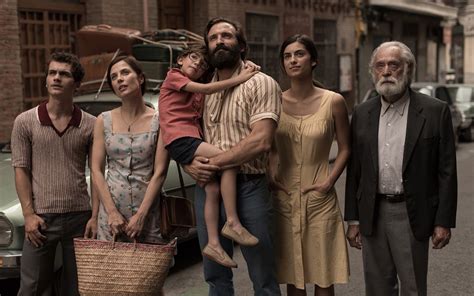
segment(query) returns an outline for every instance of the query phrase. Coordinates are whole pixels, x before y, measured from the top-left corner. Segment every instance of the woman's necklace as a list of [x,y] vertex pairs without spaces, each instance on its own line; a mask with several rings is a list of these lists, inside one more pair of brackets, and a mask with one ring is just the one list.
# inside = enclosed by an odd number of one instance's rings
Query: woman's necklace
[[120,108],[120,114],[123,121],[127,126],[128,124],[128,128],[127,131],[130,132],[131,130],[132,125],[140,118],[141,114],[139,114],[129,123],[125,120],[123,115],[122,108]]

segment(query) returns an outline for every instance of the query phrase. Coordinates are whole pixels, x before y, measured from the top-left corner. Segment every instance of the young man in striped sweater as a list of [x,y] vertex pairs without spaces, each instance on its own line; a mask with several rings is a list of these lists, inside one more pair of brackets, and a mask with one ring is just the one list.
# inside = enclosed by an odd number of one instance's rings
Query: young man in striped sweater
[[19,295],[50,295],[53,289],[54,277],[54,262],[57,245],[61,243],[63,254],[63,266],[61,274],[61,295],[79,295],[77,289],[77,273],[73,245],[73,237],[92,237],[96,234],[97,222],[98,199],[93,192],[92,205],[87,189],[85,167],[90,155],[95,118],[73,105],[73,95],[84,75],[84,71],[77,57],[68,53],[53,53],[49,62],[46,79],[46,86],[48,93],[48,100],[33,108],[22,113],[15,119],[12,135],[12,165],[15,171],[15,180],[17,192],[22,207],[25,224],[25,237],[21,265],[21,281]]

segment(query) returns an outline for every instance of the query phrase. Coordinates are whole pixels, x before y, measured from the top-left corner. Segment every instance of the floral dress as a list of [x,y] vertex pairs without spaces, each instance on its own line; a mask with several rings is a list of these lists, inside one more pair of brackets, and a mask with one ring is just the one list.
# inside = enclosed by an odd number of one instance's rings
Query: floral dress
[[[159,126],[158,112],[154,114],[151,123],[150,131],[139,133],[119,133],[113,132],[111,111],[103,113],[107,167],[106,180],[111,195],[117,209],[126,219],[130,219],[137,211],[143,201],[148,184],[153,174],[155,153],[156,149]],[[162,243],[159,226],[159,199],[157,198],[151,208],[147,216],[142,233],[137,239],[139,242],[154,243]],[[107,213],[102,203],[99,208],[98,225],[98,239],[111,241],[112,237],[108,223]],[[120,239],[128,240],[121,236]]]

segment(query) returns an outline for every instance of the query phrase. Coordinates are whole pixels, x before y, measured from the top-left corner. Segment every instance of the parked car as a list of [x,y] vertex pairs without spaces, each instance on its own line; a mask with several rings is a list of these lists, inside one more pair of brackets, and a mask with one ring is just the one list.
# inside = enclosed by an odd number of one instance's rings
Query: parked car
[[[19,274],[24,236],[24,221],[21,206],[17,197],[14,180],[14,172],[11,166],[11,153],[2,153],[0,156],[0,262],[0,280],[10,278],[18,278]],[[163,186],[163,190],[170,195],[182,196],[193,200],[195,182],[191,177],[181,171],[175,162],[171,160],[166,180]],[[78,96],[74,98],[74,102],[83,110],[95,116],[99,115],[100,113],[117,107],[121,105],[121,100],[110,91],[106,91],[101,93],[99,97],[95,100],[95,94],[87,94]],[[156,108],[158,95],[153,93],[149,93],[144,95],[147,105]],[[182,241],[196,237],[196,232],[194,228]],[[57,260],[56,267],[61,267],[60,256],[56,256]],[[89,173],[87,173],[87,179],[89,182]]]
[[454,102],[453,98],[449,94],[446,84],[441,84],[433,82],[416,82],[411,84],[411,88],[414,90],[439,99],[447,103],[448,103],[451,113],[452,120],[456,143],[457,143],[461,131],[462,113]]
[[[447,103],[448,103],[451,113],[453,129],[455,134],[455,140],[457,145],[459,136],[461,132],[462,113],[457,105],[451,97],[449,93],[446,85],[433,82],[416,82],[411,84],[411,88],[416,91],[439,99]],[[376,90],[372,88],[367,91],[362,101],[363,102],[378,96],[378,94]]]
[[455,104],[461,112],[462,118],[461,117],[460,135],[461,139],[468,141],[472,141],[474,137],[474,84],[451,84],[446,86],[450,95],[453,99]]

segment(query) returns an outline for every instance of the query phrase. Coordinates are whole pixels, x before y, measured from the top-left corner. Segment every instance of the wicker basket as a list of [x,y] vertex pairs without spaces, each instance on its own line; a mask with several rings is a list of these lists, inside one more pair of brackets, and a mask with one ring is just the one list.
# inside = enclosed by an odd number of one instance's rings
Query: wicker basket
[[89,239],[81,239],[75,238],[74,243],[77,266],[79,291],[80,295],[160,295],[164,282],[171,264],[175,249],[177,240],[175,239],[166,245],[155,245],[135,243],[115,242],[104,241]]

